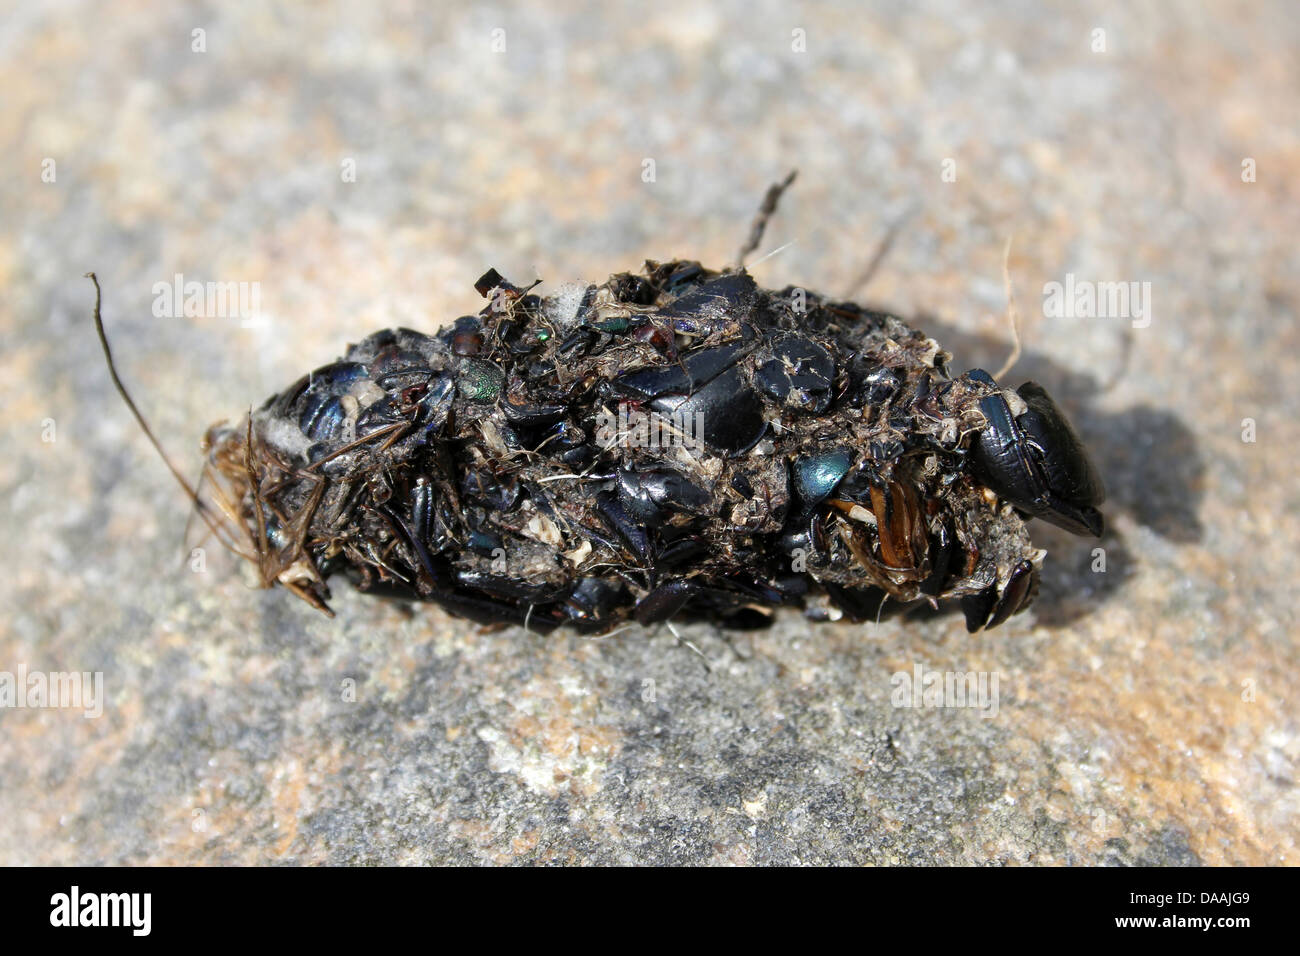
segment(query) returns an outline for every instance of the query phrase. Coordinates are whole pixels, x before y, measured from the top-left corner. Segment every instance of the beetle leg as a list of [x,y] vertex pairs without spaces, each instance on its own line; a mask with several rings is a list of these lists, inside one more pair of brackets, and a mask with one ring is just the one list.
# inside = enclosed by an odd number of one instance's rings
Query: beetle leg
[[967,632],[974,633],[984,627],[998,600],[998,594],[995,582],[982,590],[973,594],[966,595],[961,598],[960,605],[965,616]]
[[643,625],[666,622],[678,613],[699,591],[699,586],[692,581],[680,580],[663,584],[648,593],[638,601],[633,611],[635,619]]
[[1013,570],[986,625],[989,630],[996,627],[1024,606],[1030,594],[1035,574],[1032,564],[1024,559]]

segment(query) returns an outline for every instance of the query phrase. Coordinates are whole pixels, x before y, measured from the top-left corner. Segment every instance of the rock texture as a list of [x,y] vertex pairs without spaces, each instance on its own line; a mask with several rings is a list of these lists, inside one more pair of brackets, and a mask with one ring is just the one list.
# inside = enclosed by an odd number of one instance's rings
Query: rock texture
[[[1297,863],[1297,633],[1292,590],[1300,525],[1294,450],[1300,442],[1300,260],[1294,240],[1300,148],[1294,105],[1300,25],[1284,3],[1100,11],[1026,4],[978,14],[957,3],[874,10],[729,4],[614,13],[578,4],[366,13],[341,4],[307,13],[143,2],[117,9],[29,4],[0,23],[0,291],[3,350],[0,672],[102,672],[103,716],[66,708],[0,707],[0,863]],[[196,439],[379,327],[430,328],[480,306],[472,285],[488,266],[554,287],[676,256],[730,262],[766,185],[794,166],[801,174],[772,225],[752,270],[765,287],[800,284],[902,313],[972,366],[997,369],[1009,349],[1001,266],[1007,238],[1025,350],[1007,381],[1040,380],[1070,412],[1111,489],[1103,548],[1035,523],[1034,540],[1050,550],[1035,608],[991,633],[966,636],[959,614],[854,628],[785,617],[765,633],[682,629],[710,666],[665,631],[631,631],[601,640],[495,631],[341,590],[330,621],[281,592],[255,592],[213,548],[197,563],[183,544],[187,505],[113,393],[89,325],[91,268],[105,285],[105,314],[123,373],[174,458],[196,471]],[[170,312],[154,287],[185,281],[257,283],[257,315]],[[1145,307],[1114,317],[1059,314],[1043,289],[1078,282],[1135,283]],[[928,706],[904,692],[917,672],[982,672],[984,708]]]

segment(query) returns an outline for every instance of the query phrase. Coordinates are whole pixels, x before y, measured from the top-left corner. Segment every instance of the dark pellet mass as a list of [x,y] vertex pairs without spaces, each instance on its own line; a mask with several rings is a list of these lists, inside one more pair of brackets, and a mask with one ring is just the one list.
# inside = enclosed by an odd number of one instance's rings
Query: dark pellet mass
[[280,585],[325,610],[331,576],[346,575],[361,590],[437,602],[454,614],[485,622],[602,632],[624,623],[699,617],[736,628],[761,625],[783,604],[821,620],[868,621],[888,607],[951,601],[964,611],[969,629],[998,625],[1034,600],[1043,553],[1029,541],[1025,522],[1035,516],[1079,533],[1101,534],[1103,486],[1077,435],[1048,393],[1033,382],[1008,390],[978,369],[954,376],[939,344],[895,317],[799,290],[763,291],[744,270],[714,271],[677,260],[550,296],[532,295],[491,270],[475,284],[488,305],[439,331],[385,330],[369,336],[266,403],[246,421],[209,433],[208,475],[223,512],[267,586]]

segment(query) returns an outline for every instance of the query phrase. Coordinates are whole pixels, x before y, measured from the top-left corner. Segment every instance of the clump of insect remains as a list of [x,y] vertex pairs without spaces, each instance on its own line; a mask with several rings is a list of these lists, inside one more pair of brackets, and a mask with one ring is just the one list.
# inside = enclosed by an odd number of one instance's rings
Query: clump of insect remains
[[[433,333],[394,328],[371,334],[231,425],[208,431],[204,474],[196,489],[168,462],[209,532],[252,564],[263,587],[281,586],[328,614],[329,577],[342,573],[363,591],[436,602],[464,618],[546,632],[560,626],[601,634],[621,625],[700,617],[728,627],[764,626],[780,606],[800,607],[811,619],[868,621],[890,606],[958,601],[971,631],[998,625],[1033,601],[1044,552],[1032,546],[1025,523],[1034,516],[1080,534],[1101,535],[1103,484],[1064,413],[1037,383],[1006,389],[980,368],[954,376],[940,344],[895,316],[797,289],[763,290],[744,269],[793,174],[770,189],[735,266],[713,271],[690,259],[658,262],[546,298],[489,270],[475,285],[487,306]],[[160,455],[162,449],[118,377],[103,330],[97,279],[95,321],[116,387]]]

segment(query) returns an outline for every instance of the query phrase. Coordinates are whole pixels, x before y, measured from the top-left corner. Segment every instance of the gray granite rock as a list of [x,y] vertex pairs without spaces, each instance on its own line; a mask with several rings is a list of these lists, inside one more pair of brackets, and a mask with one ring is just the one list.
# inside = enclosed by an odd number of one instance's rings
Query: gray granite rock
[[[0,863],[1297,863],[1296,616],[1298,342],[1296,16],[1285,4],[1082,12],[1073,4],[851,8],[738,3],[615,12],[578,4],[367,14],[345,4],[312,12],[147,3],[124,13],[30,4],[1,22],[0,326],[3,336],[0,670],[103,672],[103,716],[36,707],[0,709]],[[255,592],[217,552],[194,574],[183,544],[186,504],[112,392],[89,326],[91,268],[104,281],[107,319],[123,372],[172,455],[193,473],[198,437],[379,327],[433,327],[479,306],[471,283],[487,268],[556,285],[675,255],[730,262],[765,186],[792,166],[801,172],[764,244],[784,251],[753,266],[759,282],[847,293],[911,317],[957,354],[957,365],[998,368],[1008,349],[1001,267],[1006,238],[1027,350],[1009,379],[1038,379],[1067,406],[1102,466],[1111,492],[1102,573],[1090,542],[1038,527],[1049,564],[1035,610],[971,638],[955,616],[856,627],[811,624],[792,614],[760,634],[684,628],[712,668],[664,632],[632,631],[602,640],[493,631],[338,589],[333,621],[280,593]],[[258,283],[261,319],[155,316],[155,284],[186,279]],[[1045,283],[1150,282],[1150,320],[1052,317],[1044,312]],[[998,675],[997,709],[894,706],[895,687],[917,668]],[[859,279],[888,234],[893,240],[865,287]]]

